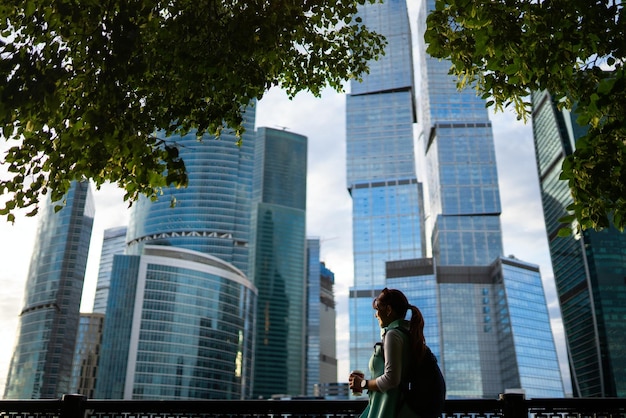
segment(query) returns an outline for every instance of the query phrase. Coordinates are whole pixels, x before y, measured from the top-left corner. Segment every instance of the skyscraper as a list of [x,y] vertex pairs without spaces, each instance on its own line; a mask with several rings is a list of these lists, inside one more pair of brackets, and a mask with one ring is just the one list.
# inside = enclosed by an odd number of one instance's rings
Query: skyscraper
[[495,151],[492,128],[484,101],[478,97],[471,88],[458,92],[454,78],[448,74],[449,62],[432,58],[427,55],[423,37],[427,7],[434,8],[434,0],[423,0],[418,21],[418,44],[421,79],[420,99],[422,135],[425,157],[428,194],[429,216],[434,225],[432,235],[433,255],[438,265],[488,265],[503,253],[500,219],[501,210]]
[[4,397],[18,399],[57,398],[69,392],[74,349],[79,323],[79,311],[94,215],[94,205],[89,184],[85,182],[73,182],[65,199],[67,204],[60,212],[55,212],[52,204],[48,203],[42,212],[25,288],[24,306],[21,312],[16,344],[8,374]]
[[[421,73],[420,110],[426,182],[428,190],[428,210],[431,221],[432,269],[436,283],[437,302],[434,316],[429,316],[427,324],[438,326],[439,341],[429,340],[439,350],[439,356],[447,382],[448,396],[452,398],[482,397],[491,398],[510,388],[523,388],[529,397],[560,397],[565,395],[540,272],[536,266],[512,257],[504,259],[500,218],[501,210],[493,133],[484,101],[471,89],[457,91],[455,78],[448,74],[449,63],[428,57],[423,39],[427,12],[434,7],[434,0],[423,0],[418,19],[418,45]],[[428,272],[422,279],[432,277]]]
[[189,181],[187,189],[166,188],[156,203],[143,198],[136,204],[128,226],[126,254],[114,256],[106,312],[101,359],[96,386],[96,396],[102,398],[149,399],[248,399],[252,393],[252,363],[257,290],[248,275],[252,178],[254,159],[254,109],[250,108],[244,115],[245,134],[240,148],[233,133],[224,132],[219,140],[206,135],[198,142],[195,133],[165,139],[177,144],[186,165]]
[[337,364],[336,341],[336,308],[333,288],[335,281],[335,274],[328,268],[324,262],[320,262],[320,299],[318,305],[320,312],[320,323],[319,332],[320,336],[319,377],[319,384],[325,384],[337,382]]
[[317,396],[321,385],[326,385],[337,382],[337,363],[335,330],[336,332],[336,315],[333,289],[334,283],[334,274],[320,259],[320,238],[307,238],[307,245],[307,317],[306,372],[306,395]]
[[193,132],[182,137],[174,136],[166,139],[177,144],[188,173],[189,183],[186,188],[165,188],[156,202],[141,198],[134,206],[128,229],[127,254],[140,254],[143,244],[175,246],[213,255],[235,266],[247,275],[248,269],[251,200],[252,194],[252,175],[255,143],[254,136],[255,108],[249,108],[244,115],[245,131],[241,147],[236,145],[236,137],[225,131],[218,140],[207,134],[199,142]]
[[103,238],[96,289],[93,308],[93,313],[105,313],[109,290],[113,260],[114,254],[123,254],[126,247],[126,238],[127,226],[122,226],[104,230]]
[[[504,259],[500,218],[501,209],[493,134],[485,104],[472,89],[457,91],[455,77],[448,75],[449,63],[428,57],[424,40],[426,13],[434,7],[434,0],[424,0],[421,4],[418,20],[418,42],[420,73],[421,141],[428,194],[428,232],[432,247],[432,272],[436,283],[435,312],[429,304],[429,324],[435,325],[439,340],[431,336],[428,342],[437,348],[450,398],[494,397],[508,389],[521,387],[529,397],[562,397],[564,392],[541,276],[537,266],[511,257]],[[431,273],[424,272],[421,280],[432,280]],[[415,291],[415,285],[408,285],[407,292]]]
[[[404,1],[394,1],[366,6],[360,14],[366,24],[383,33],[389,42],[387,54],[373,66],[362,85],[353,83],[348,102],[348,176],[353,199],[355,268],[355,285],[350,291],[351,347],[351,367],[366,370],[373,343],[379,337],[379,328],[373,316],[372,300],[385,287],[398,288],[407,294],[410,302],[421,308],[426,322],[425,335],[427,342],[439,359],[446,380],[448,398],[492,398],[510,388],[523,388],[530,397],[563,397],[563,387],[540,274],[537,266],[512,258],[503,258],[498,181],[493,136],[485,105],[472,91],[458,92],[454,78],[448,75],[448,64],[426,57],[423,39],[426,12],[435,2],[423,0],[418,23],[421,83],[420,105],[421,149],[428,198],[427,205],[422,205],[420,183],[412,180],[415,193],[406,197],[404,207],[414,208],[411,224],[401,224],[400,230],[414,241],[404,241],[406,251],[389,251],[397,246],[384,228],[393,229],[397,208],[396,201],[377,195],[369,201],[362,196],[363,186],[354,181],[365,173],[378,173],[375,169],[392,171],[401,168],[403,161],[383,160],[398,138],[397,115],[414,113],[413,84],[403,88],[393,84],[410,64],[410,37]],[[354,106],[370,96],[411,92],[410,96],[394,112],[383,106]],[[425,258],[426,241],[422,237],[426,217],[432,257]],[[407,129],[404,153],[413,158],[411,129]],[[368,187],[389,186],[391,180],[374,177]],[[389,81],[381,93],[362,93],[384,82]],[[405,120],[405,127],[411,127],[413,119]],[[381,104],[395,103],[390,97]],[[413,78],[410,70],[405,80]],[[363,266],[371,266],[371,274]],[[388,136],[378,133],[381,128]]]
[[560,111],[547,91],[532,94],[533,112],[533,130],[536,156],[548,241],[565,331],[574,396],[626,397],[626,281],[626,235],[613,227],[600,231],[586,230],[569,237],[558,237],[558,230],[563,227],[576,227],[562,223],[558,220],[567,214],[567,207],[572,201],[567,181],[559,179],[563,159],[575,150],[577,139],[584,134],[584,128],[576,124],[575,116],[565,110]]
[[385,57],[370,63],[370,73],[365,75],[362,83],[351,81],[350,92],[346,99],[347,181],[353,204],[353,228],[354,286],[350,288],[349,303],[350,327],[350,368],[366,370],[372,347],[379,332],[379,326],[371,310],[372,299],[385,284],[385,261],[419,258],[424,256],[422,193],[416,174],[413,131],[416,115],[410,28],[405,1],[391,0],[380,4],[367,4],[360,9],[359,14],[368,27],[384,35],[388,43]]
[[260,127],[257,132],[255,157],[254,194],[251,223],[253,248],[251,256],[250,276],[258,290],[256,346],[255,354],[254,397],[269,397],[276,394],[300,395],[305,393],[306,293],[307,289],[306,270],[306,192],[307,138],[287,131]]

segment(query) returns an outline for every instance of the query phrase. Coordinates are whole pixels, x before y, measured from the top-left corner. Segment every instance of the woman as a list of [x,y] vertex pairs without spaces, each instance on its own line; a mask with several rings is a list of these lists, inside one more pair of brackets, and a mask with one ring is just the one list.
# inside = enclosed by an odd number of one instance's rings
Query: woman
[[[417,417],[403,401],[400,384],[408,372],[409,361],[411,354],[420,359],[425,353],[425,342],[423,333],[424,323],[423,316],[417,307],[410,305],[405,295],[399,290],[385,288],[373,302],[376,317],[380,326],[383,330],[382,343],[377,343],[369,364],[370,373],[373,379],[364,379],[357,374],[351,374],[349,378],[349,387],[356,391],[367,390],[369,395],[369,403],[360,418],[367,418]],[[409,308],[412,313],[410,321],[404,319]]]

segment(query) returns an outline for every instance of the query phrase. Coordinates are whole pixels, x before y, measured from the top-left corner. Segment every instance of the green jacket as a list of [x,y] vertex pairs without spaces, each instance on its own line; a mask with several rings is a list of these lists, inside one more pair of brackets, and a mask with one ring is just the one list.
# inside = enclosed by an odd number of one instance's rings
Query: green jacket
[[401,380],[406,376],[410,346],[407,333],[395,329],[401,327],[408,328],[408,322],[404,320],[395,320],[384,329],[382,343],[377,343],[369,363],[370,374],[372,379],[377,379],[377,384],[382,391],[369,391],[369,404],[361,415],[361,418],[415,418],[416,416],[402,400],[402,395],[399,385]]

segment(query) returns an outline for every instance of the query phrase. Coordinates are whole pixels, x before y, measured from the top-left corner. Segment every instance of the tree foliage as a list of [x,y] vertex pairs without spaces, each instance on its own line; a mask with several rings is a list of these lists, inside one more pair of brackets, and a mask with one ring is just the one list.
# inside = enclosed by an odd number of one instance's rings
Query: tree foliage
[[587,134],[576,142],[576,151],[567,157],[562,167],[561,178],[569,182],[573,203],[568,209],[572,215],[563,221],[576,219],[583,229],[592,227],[598,229],[609,226],[612,219],[618,228],[626,226],[626,81],[623,61],[626,57],[626,18],[622,2],[618,0],[436,0],[435,10],[428,15],[425,39],[428,44],[428,54],[451,61],[451,73],[457,75],[459,86],[475,85],[480,95],[498,110],[512,105],[520,118],[526,119],[532,110],[528,98],[532,92],[547,89],[561,106],[574,111],[581,126],[588,126]]
[[125,199],[134,200],[142,193],[154,198],[165,185],[185,186],[187,182],[185,167],[175,146],[157,138],[156,130],[181,134],[197,129],[198,138],[205,132],[217,135],[226,127],[242,133],[242,109],[262,96],[269,87],[279,85],[292,96],[306,88],[317,96],[326,85],[341,91],[344,79],[357,78],[367,70],[367,62],[381,55],[385,38],[368,30],[355,15],[357,5],[377,0],[132,0],[0,0],[0,129],[5,140],[12,144],[1,161],[8,167],[9,177],[0,179],[0,195],[5,195],[6,203],[0,213],[13,220],[15,208],[31,207],[36,214],[40,195],[49,192],[53,201],[58,201],[67,191],[72,180],[92,179],[97,187],[106,182],[116,183],[126,191]]

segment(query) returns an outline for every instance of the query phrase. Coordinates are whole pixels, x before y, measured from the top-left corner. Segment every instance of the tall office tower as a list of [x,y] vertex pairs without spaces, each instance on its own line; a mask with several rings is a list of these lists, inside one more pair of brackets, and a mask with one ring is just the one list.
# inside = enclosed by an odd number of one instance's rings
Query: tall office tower
[[559,229],[565,226],[558,220],[567,214],[566,208],[572,201],[567,181],[558,179],[564,157],[574,152],[576,140],[585,132],[575,121],[575,117],[566,111],[559,111],[548,92],[533,93],[533,129],[536,157],[548,240],[566,337],[574,396],[626,397],[626,281],[626,235],[612,227],[601,231],[587,230],[566,238],[557,235]]
[[337,382],[337,367],[335,330],[336,318],[335,303],[333,290],[334,282],[334,273],[325,266],[324,262],[320,262],[320,238],[307,238],[307,336],[307,351],[305,357],[307,362],[305,375],[306,381],[306,395],[318,397],[320,385]]
[[[563,386],[540,273],[536,266],[511,258],[503,258],[499,192],[493,134],[484,101],[477,97],[472,89],[458,92],[454,78],[448,74],[449,63],[428,57],[423,40],[427,10],[434,8],[434,0],[424,0],[421,4],[418,20],[421,81],[420,105],[429,200],[429,215],[433,222],[431,234],[433,259],[415,260],[416,266],[388,265],[388,284],[393,283],[416,298],[411,300],[425,310],[428,344],[434,347],[446,377],[448,398],[494,397],[508,388],[523,388],[529,397],[563,397]],[[417,299],[416,293],[428,294],[427,300]],[[404,279],[404,287],[397,282]]]
[[188,188],[167,188],[155,203],[141,198],[132,212],[127,235],[128,244],[125,255],[114,256],[95,396],[101,398],[146,399],[242,399],[251,397],[254,319],[257,292],[248,275],[248,267],[254,145],[254,109],[250,108],[244,115],[245,132],[241,147],[237,147],[235,135],[224,131],[219,141],[207,135],[198,141],[195,134],[165,138],[169,142],[176,143],[185,162],[189,179]]
[[254,194],[251,225],[253,248],[251,252],[250,276],[258,291],[254,386],[254,397],[269,397],[276,394],[300,395],[305,393],[305,364],[306,296],[305,248],[306,240],[306,191],[307,141],[306,137],[285,131],[259,127],[257,132],[255,157]]
[[96,289],[93,308],[93,313],[105,313],[110,284],[110,279],[114,254],[123,254],[126,247],[126,238],[127,226],[121,226],[119,227],[111,228],[104,230]]
[[424,256],[422,193],[416,174],[413,130],[416,118],[410,26],[405,1],[391,0],[380,4],[367,4],[360,9],[359,15],[370,29],[383,34],[387,39],[386,55],[370,63],[370,73],[364,76],[362,83],[350,82],[350,93],[346,99],[347,177],[348,189],[353,199],[353,233],[354,283],[349,295],[350,337],[350,361],[352,369],[366,370],[373,345],[379,336],[379,326],[372,312],[372,300],[385,285],[385,261],[419,258]]
[[139,255],[144,244],[174,246],[212,255],[232,264],[247,274],[249,252],[250,213],[254,144],[255,108],[249,108],[244,115],[245,131],[241,147],[237,147],[235,135],[224,132],[219,140],[206,134],[199,142],[194,132],[182,137],[171,137],[166,140],[177,144],[187,169],[189,181],[187,188],[166,188],[156,203],[142,198],[135,205],[128,228],[128,254]]
[[73,182],[66,197],[66,207],[56,213],[52,204],[47,204],[42,212],[25,288],[24,305],[21,313],[15,350],[11,360],[4,396],[8,399],[18,399],[57,398],[69,391],[74,347],[79,324],[79,312],[94,215],[94,203],[88,182]]
[[104,320],[104,314],[100,313],[81,313],[72,368],[72,379],[69,393],[79,393],[93,399],[101,343]]
[[458,92],[454,77],[448,75],[449,62],[431,58],[426,54],[423,39],[425,27],[425,8],[427,4],[434,8],[434,0],[423,0],[418,24],[419,54],[421,74],[421,125],[425,144],[429,214],[434,223],[431,239],[433,248],[433,255],[438,265],[488,265],[503,253],[500,217],[501,210],[493,134],[485,102],[476,95],[473,88]]

